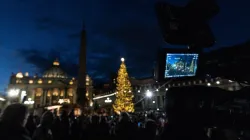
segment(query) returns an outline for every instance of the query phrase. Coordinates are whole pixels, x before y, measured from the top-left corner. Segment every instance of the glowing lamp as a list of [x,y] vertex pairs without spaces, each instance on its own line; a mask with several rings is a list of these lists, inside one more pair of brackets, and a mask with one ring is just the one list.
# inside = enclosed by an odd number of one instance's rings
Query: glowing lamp
[[105,101],[105,103],[111,103],[113,101],[109,98],[108,97]]
[[11,89],[8,93],[9,96],[12,97],[18,96],[19,92],[19,89]]
[[220,81],[216,81],[216,84],[220,84]]
[[147,89],[146,96],[150,98],[151,96],[152,98],[152,92],[148,90]]

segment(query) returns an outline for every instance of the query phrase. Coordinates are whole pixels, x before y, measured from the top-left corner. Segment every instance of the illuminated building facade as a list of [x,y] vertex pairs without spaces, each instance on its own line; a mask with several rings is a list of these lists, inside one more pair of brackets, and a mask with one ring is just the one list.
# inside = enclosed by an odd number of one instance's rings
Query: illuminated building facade
[[[53,109],[52,105],[53,106],[57,106],[53,108],[59,107],[63,104],[76,105],[76,98],[77,80],[74,78],[70,77],[60,68],[60,64],[58,60],[55,60],[50,68],[44,72],[42,76],[34,75],[36,76],[31,76],[27,73],[21,73],[21,72],[11,75],[10,82],[8,86],[8,97],[13,101],[17,102],[21,102],[28,105],[33,108],[43,108],[47,107],[49,109]],[[89,100],[92,101],[92,81],[91,79],[87,74],[86,79],[86,86],[87,92],[85,93]]]
[[[212,87],[217,87],[221,88],[225,90],[232,91],[240,90],[241,86],[236,82],[231,80],[225,79],[215,78],[211,79],[197,79],[182,81],[171,81],[163,83],[160,83],[156,81],[152,78],[142,79],[136,79],[132,78],[130,79],[133,89],[134,96],[135,110],[137,111],[154,110],[163,111],[165,106],[166,99],[165,98],[166,92],[167,92],[169,88],[174,87],[191,86],[196,85],[202,85]],[[95,101],[101,106],[106,107],[108,104],[110,107],[115,100],[115,89],[112,91],[110,91],[105,94],[96,96],[92,99]],[[152,95],[149,97],[146,96],[149,91]]]

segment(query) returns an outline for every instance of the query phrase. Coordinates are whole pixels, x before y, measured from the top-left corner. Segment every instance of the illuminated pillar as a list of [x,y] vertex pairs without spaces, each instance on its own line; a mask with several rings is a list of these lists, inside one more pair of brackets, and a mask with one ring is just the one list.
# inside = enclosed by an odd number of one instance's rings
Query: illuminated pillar
[[87,103],[86,97],[85,93],[86,95],[86,34],[84,26],[83,29],[81,36],[80,52],[79,57],[79,66],[78,77],[77,94],[77,103],[82,106],[85,107],[86,107]]

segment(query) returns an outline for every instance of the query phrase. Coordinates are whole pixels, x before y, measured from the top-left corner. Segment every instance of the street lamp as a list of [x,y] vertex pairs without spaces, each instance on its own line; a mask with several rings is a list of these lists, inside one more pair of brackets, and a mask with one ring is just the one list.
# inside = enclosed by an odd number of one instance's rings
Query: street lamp
[[109,98],[108,97],[105,101],[105,103],[111,103],[113,101]]
[[0,101],[5,101],[5,99],[0,97]]
[[146,95],[148,98],[152,97],[152,92],[148,90],[147,89]]
[[26,91],[22,90],[24,91],[21,91],[21,96],[20,101],[21,103],[26,95],[27,97],[27,95]]
[[24,102],[24,104],[29,105],[35,104],[33,103],[35,102],[30,99],[32,98],[28,98],[28,100]]
[[17,97],[19,93],[20,90],[18,89],[12,89],[8,92],[8,96],[13,97]]

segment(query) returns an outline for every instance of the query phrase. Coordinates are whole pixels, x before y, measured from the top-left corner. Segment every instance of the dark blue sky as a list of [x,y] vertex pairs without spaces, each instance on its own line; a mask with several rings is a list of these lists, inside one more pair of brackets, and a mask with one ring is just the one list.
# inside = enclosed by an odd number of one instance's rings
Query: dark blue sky
[[[119,67],[120,57],[125,57],[130,76],[147,76],[151,74],[152,66],[155,59],[157,48],[162,47],[169,47],[171,46],[163,42],[155,14],[154,7],[155,0],[0,0],[0,62],[1,66],[0,71],[1,75],[0,80],[0,92],[7,86],[10,74],[18,71],[34,73],[39,73],[49,66],[56,57],[60,58],[63,67],[70,74],[75,74],[77,70],[77,65],[80,33],[84,20],[88,36],[87,57],[87,64],[88,73],[96,79],[106,77],[111,72],[116,72]],[[250,11],[248,7],[250,3],[248,0],[228,1],[218,0],[221,10],[219,14],[211,21],[211,25],[217,40],[216,48],[242,43],[249,39],[250,27],[249,15]],[[165,0],[173,4],[184,5],[189,1],[187,0]]]

